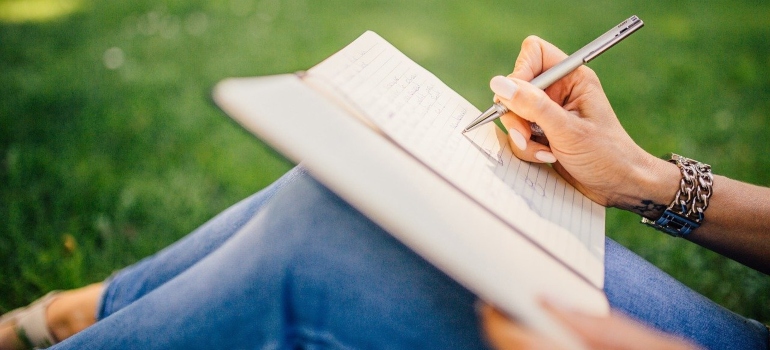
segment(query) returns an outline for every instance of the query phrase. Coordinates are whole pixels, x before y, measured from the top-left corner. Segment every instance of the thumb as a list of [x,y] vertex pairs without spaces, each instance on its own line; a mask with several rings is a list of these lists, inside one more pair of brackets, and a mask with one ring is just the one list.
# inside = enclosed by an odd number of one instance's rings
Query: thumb
[[578,119],[571,115],[561,106],[552,100],[544,91],[525,81],[501,76],[498,76],[491,79],[490,86],[497,96],[500,102],[504,104],[509,110],[520,117],[532,122],[537,123],[544,131],[548,135],[550,130],[554,130]]

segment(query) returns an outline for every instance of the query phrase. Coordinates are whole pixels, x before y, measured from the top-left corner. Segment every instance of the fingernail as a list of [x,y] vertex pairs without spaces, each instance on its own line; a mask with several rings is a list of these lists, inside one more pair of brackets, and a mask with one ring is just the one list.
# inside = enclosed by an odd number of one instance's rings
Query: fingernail
[[535,158],[545,163],[552,163],[556,162],[556,159],[554,155],[550,152],[546,151],[539,151],[535,153]]
[[508,132],[509,132],[509,136],[513,142],[516,146],[518,148],[522,151],[526,149],[527,145],[526,139],[525,139],[523,135],[514,129],[509,129]]
[[562,299],[557,297],[549,293],[547,293],[540,296],[540,301],[543,305],[547,305],[555,309],[562,310],[568,310],[572,309],[565,305]]
[[546,296],[541,296],[540,301],[541,305],[563,314],[567,314],[576,315],[583,314],[573,305],[568,304],[561,298],[556,298],[552,296]]
[[514,82],[507,78],[502,76],[495,76],[490,82],[490,87],[494,93],[502,98],[509,100],[512,99],[518,88],[518,87]]

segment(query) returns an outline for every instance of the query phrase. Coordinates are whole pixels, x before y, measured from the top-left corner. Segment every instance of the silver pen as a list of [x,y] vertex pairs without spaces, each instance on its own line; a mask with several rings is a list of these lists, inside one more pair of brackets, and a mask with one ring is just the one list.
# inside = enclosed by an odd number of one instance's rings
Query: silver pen
[[[582,65],[587,63],[601,54],[643,26],[643,22],[636,16],[632,16],[568,57],[563,61],[549,69],[533,79],[531,83],[540,89],[544,89],[576,69]],[[482,125],[499,118],[509,110],[502,103],[496,103],[470,123],[463,131],[464,134]],[[532,134],[538,136],[545,136],[542,130],[536,123],[531,123]]]

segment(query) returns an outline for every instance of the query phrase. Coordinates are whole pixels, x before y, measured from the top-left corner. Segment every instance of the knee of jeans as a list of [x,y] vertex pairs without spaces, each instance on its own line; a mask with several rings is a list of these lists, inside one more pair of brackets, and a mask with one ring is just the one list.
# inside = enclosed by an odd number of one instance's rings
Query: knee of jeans
[[311,235],[318,236],[318,232],[322,232],[327,235],[351,232],[351,226],[365,226],[374,225],[371,221],[335,194],[306,173],[300,173],[289,183],[279,190],[266,208],[270,223],[281,226],[284,232],[289,232],[296,235]]

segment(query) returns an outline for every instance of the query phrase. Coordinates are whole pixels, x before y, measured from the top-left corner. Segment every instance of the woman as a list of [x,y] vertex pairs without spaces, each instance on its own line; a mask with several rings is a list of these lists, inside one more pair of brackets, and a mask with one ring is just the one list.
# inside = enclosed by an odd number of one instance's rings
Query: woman
[[[23,346],[22,337],[41,334],[35,341],[59,342],[57,349],[102,348],[415,348],[558,347],[546,337],[521,327],[489,306],[478,305],[475,296],[410,251],[298,168],[266,189],[232,207],[176,244],[122,271],[105,282],[51,296],[6,318],[0,325],[0,344],[8,349]],[[537,37],[525,39],[511,77],[494,77],[490,84],[498,99],[512,111],[503,117],[515,155],[531,162],[550,162],[563,177],[597,203],[633,211],[666,227],[659,219],[682,189],[683,170],[692,167],[659,159],[639,148],[621,127],[593,71],[583,66],[543,92],[525,82],[567,57],[563,52]],[[590,348],[768,348],[768,330],[757,322],[733,314],[692,291],[609,239],[606,248],[606,293],[614,312],[600,319],[562,309],[557,302],[545,300],[542,305]],[[683,205],[698,209],[700,227],[690,233],[679,231],[686,238],[767,273],[770,269],[770,223],[759,219],[770,215],[770,190],[714,175],[712,183],[696,184],[714,195],[683,199]],[[530,140],[529,122],[537,122],[548,136],[549,146]],[[708,168],[695,168],[697,179],[711,179]]]

